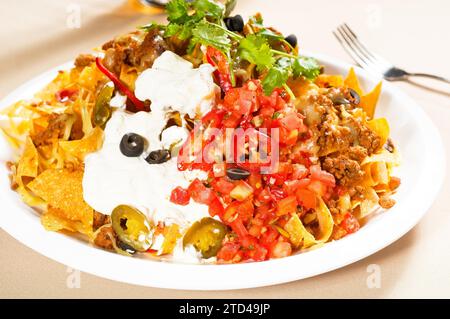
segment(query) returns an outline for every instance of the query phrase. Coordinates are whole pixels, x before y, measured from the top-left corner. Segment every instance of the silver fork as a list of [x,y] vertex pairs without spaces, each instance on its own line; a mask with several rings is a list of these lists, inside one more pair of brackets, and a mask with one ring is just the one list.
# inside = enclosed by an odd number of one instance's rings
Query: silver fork
[[450,84],[450,80],[440,76],[423,73],[411,73],[396,67],[392,64],[383,58],[369,50],[358,38],[357,36],[346,23],[342,23],[333,33],[334,35],[348,54],[352,57],[355,62],[363,68],[373,73],[382,74],[383,78],[390,81],[405,81],[412,77],[424,77],[442,81]]

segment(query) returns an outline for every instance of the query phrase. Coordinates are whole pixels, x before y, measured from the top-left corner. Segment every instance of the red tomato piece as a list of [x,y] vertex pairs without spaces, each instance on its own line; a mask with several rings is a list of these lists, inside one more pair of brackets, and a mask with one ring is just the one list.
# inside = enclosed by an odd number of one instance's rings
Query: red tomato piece
[[214,197],[213,198],[214,195],[212,189],[206,187],[199,179],[196,179],[189,185],[188,190],[190,195],[193,200],[198,203],[205,204],[210,204]]
[[223,178],[218,178],[212,181],[211,185],[215,191],[216,191],[222,194],[228,194],[233,190],[235,186],[233,182],[228,181],[226,177],[221,177]]
[[303,126],[303,122],[301,118],[295,112],[291,112],[284,117],[280,119],[281,124],[287,129],[290,130],[294,130],[299,128]]
[[241,219],[240,218],[236,218],[233,222],[230,223],[230,225],[233,231],[237,234],[240,239],[244,239],[248,237],[248,232]]
[[318,180],[329,186],[334,187],[335,185],[335,177],[330,173],[321,169],[319,165],[312,165],[310,168],[311,178],[317,180]]
[[317,204],[317,196],[313,191],[306,189],[298,189],[296,192],[296,197],[298,201],[298,203],[307,209],[315,209]]
[[280,235],[278,231],[277,231],[271,227],[267,227],[269,228],[263,233],[262,234],[260,239],[259,242],[266,247],[270,247],[277,239]]
[[208,209],[208,211],[211,216],[215,216],[217,215],[221,218],[224,214],[225,209],[217,196],[214,196],[214,198],[210,203]]
[[322,197],[327,193],[327,188],[325,184],[320,181],[316,180],[312,180],[307,187],[310,190],[314,192],[318,195]]
[[275,258],[280,258],[290,256],[292,253],[292,248],[289,242],[280,241],[273,245],[270,251],[270,257]]
[[344,220],[342,221],[340,226],[347,232],[347,234],[353,233],[359,230],[360,226],[358,219],[353,215],[351,213],[347,213],[345,216]]
[[189,204],[190,200],[190,196],[188,190],[185,189],[179,186],[172,190],[170,198],[170,201],[176,204],[185,206],[185,205]]
[[238,253],[241,247],[240,244],[232,242],[226,242],[221,248],[217,254],[217,258],[218,260],[231,261]]
[[239,216],[243,221],[247,221],[251,218],[253,217],[254,209],[253,201],[252,198],[250,198],[240,203],[240,204],[237,209],[237,212]]

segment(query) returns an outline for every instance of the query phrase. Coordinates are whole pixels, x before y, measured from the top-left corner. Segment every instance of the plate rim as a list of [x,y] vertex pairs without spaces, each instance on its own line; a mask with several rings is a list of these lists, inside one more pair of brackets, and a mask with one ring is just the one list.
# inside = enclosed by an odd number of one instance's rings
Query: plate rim
[[[421,127],[434,141],[427,146],[426,156],[433,160],[432,173],[428,177],[422,172],[419,177],[433,182],[427,186],[428,195],[420,204],[420,212],[408,220],[408,224],[398,228],[396,232],[387,236],[379,243],[369,243],[368,248],[351,250],[351,258],[339,259],[339,253],[358,240],[367,233],[362,230],[340,240],[329,243],[319,249],[288,257],[261,262],[227,265],[196,265],[155,261],[150,264],[147,260],[127,257],[90,247],[86,250],[86,244],[66,235],[47,231],[39,224],[41,228],[39,240],[28,235],[28,227],[34,227],[28,218],[36,218],[33,214],[24,215],[14,220],[27,223],[24,229],[19,230],[12,222],[0,217],[0,227],[24,245],[47,257],[60,263],[103,278],[148,287],[188,290],[220,290],[243,289],[274,285],[304,279],[338,269],[365,258],[395,242],[412,229],[427,212],[435,200],[444,182],[446,166],[444,146],[440,134],[432,121],[419,105],[401,89],[383,80],[383,92],[389,92],[396,95],[411,106],[414,116],[421,118]],[[19,86],[0,101],[0,109],[16,101],[15,96],[24,98],[23,93],[28,87],[40,82],[45,85],[50,77],[60,70],[70,68],[73,64],[72,60],[39,75]],[[307,52],[303,54],[313,56],[325,64],[342,69],[354,68],[357,75],[370,81],[376,81],[377,78],[361,68],[322,54]],[[160,275],[156,277],[137,277],[134,272],[130,274],[116,269],[124,266],[130,267],[139,273],[145,273],[146,269]],[[315,260],[317,267],[299,273],[294,267],[305,261]],[[97,262],[103,265],[114,264],[115,267],[106,272]],[[56,246],[67,247],[71,249],[54,250]],[[206,277],[197,281],[199,271]],[[221,277],[214,281],[216,273],[222,273]],[[81,252],[84,258],[77,258],[77,252]],[[45,243],[51,243],[54,247],[48,248]],[[272,275],[280,269],[278,276]],[[234,280],[228,279],[234,274]],[[261,276],[253,276],[256,272]],[[86,264],[86,260],[92,261]]]

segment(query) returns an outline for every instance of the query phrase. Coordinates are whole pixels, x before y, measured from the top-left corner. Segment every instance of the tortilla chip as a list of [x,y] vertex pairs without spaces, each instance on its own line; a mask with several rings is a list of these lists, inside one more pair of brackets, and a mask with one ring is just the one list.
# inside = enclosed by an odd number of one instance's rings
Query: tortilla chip
[[323,198],[318,197],[318,208],[316,209],[317,217],[319,225],[319,230],[320,232],[316,239],[317,242],[323,242],[321,243],[328,241],[332,233],[334,225],[334,222],[331,214],[327,206],[322,199]]
[[58,209],[58,216],[69,221],[78,221],[92,229],[93,217],[93,209],[84,201],[83,196],[82,184],[83,170],[55,169],[48,169],[36,177],[33,181],[28,184],[28,188],[35,194],[45,200],[49,206]]
[[344,84],[344,80],[342,76],[340,75],[335,75],[321,74],[315,79],[315,83],[320,87],[342,87]]
[[28,135],[25,142],[25,147],[22,155],[18,162],[17,167],[17,177],[20,178],[23,176],[34,177],[38,176],[38,154],[37,150],[32,141]]
[[318,196],[318,206],[316,210],[316,214],[319,226],[319,231],[316,237],[307,230],[298,216],[295,213],[285,225],[284,228],[289,234],[290,241],[296,248],[301,246],[304,249],[309,248],[315,245],[327,242],[331,235],[333,230],[334,225],[334,221],[332,216],[328,208],[321,198]]
[[379,118],[368,121],[367,124],[371,130],[375,132],[381,139],[381,143],[379,144],[383,145],[385,144],[389,136],[390,132],[389,124],[387,120],[384,118]]
[[88,135],[79,140],[67,141],[60,141],[59,146],[65,151],[76,157],[81,161],[83,161],[85,156],[89,153],[94,152],[100,148],[103,142],[103,131],[100,127],[95,127]]
[[284,228],[289,234],[289,239],[292,244],[295,248],[302,246],[302,248],[308,248],[317,243],[313,235],[307,231],[297,214],[293,214],[289,221],[285,224]]
[[382,82],[379,82],[375,88],[369,93],[361,96],[361,100],[360,104],[361,104],[364,110],[370,118],[373,118],[375,111],[376,106],[380,95],[382,86]]
[[347,87],[352,89],[357,92],[360,96],[364,95],[363,91],[359,83],[359,81],[357,77],[353,67],[351,68],[350,68],[349,72],[345,80],[344,79],[344,83]]
[[380,95],[382,86],[382,82],[379,82],[374,89],[370,92],[366,94],[362,89],[360,85],[359,81],[353,68],[351,68],[348,74],[346,79],[344,80],[344,84],[349,88],[353,89],[355,91],[359,94],[361,99],[360,104],[363,109],[366,113],[369,118],[373,118],[378,100]]
[[89,225],[84,224],[79,221],[74,221],[68,220],[63,217],[64,213],[63,211],[52,207],[49,207],[47,211],[41,216],[41,222],[45,229],[49,231],[60,231],[64,230],[72,232],[79,232],[84,234],[88,234],[92,231]]

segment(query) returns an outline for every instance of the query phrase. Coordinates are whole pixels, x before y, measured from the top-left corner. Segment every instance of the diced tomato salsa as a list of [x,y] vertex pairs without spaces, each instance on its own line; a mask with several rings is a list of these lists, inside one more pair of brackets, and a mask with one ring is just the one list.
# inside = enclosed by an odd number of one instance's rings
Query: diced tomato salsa
[[[291,156],[290,148],[296,143],[301,134],[308,133],[308,128],[303,122],[303,118],[289,102],[289,96],[282,90],[277,89],[269,96],[264,95],[260,81],[251,79],[240,88],[231,88],[226,85],[226,91],[223,98],[216,107],[204,116],[191,133],[191,137],[198,131],[204,132],[211,127],[221,130],[228,128],[265,129],[279,128],[279,162],[274,163],[275,171],[268,173],[261,173],[261,168],[268,163],[244,161],[239,162],[237,158],[233,158],[234,162],[223,162],[217,161],[212,163],[196,162],[195,158],[215,140],[206,138],[198,145],[194,146],[186,142],[178,158],[178,166],[180,170],[200,169],[208,172],[208,179],[203,181],[195,179],[186,190],[178,187],[172,192],[171,201],[181,205],[186,205],[190,199],[198,203],[208,205],[210,216],[216,216],[231,229],[231,236],[227,236],[217,256],[218,260],[224,262],[240,262],[248,260],[258,261],[292,255],[293,247],[288,238],[284,237],[280,232],[288,217],[296,214],[300,215],[309,210],[315,209],[317,205],[317,196],[323,196],[338,189],[333,175],[321,169],[319,165],[311,165],[308,153],[302,151],[300,156]],[[227,176],[227,168],[240,167],[251,173],[247,178],[234,180]],[[207,51],[211,54],[211,63],[215,63],[220,70],[225,71],[224,64],[219,53]],[[342,226],[349,233],[355,231],[358,227],[353,219],[347,217]]]

